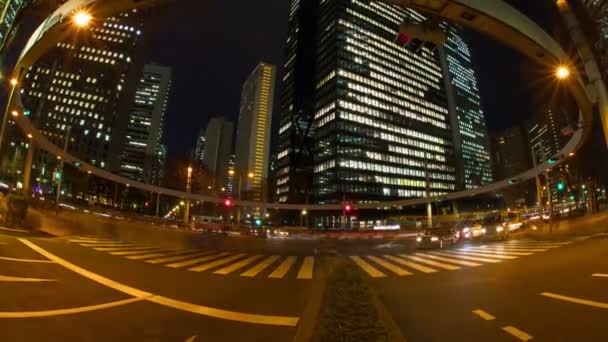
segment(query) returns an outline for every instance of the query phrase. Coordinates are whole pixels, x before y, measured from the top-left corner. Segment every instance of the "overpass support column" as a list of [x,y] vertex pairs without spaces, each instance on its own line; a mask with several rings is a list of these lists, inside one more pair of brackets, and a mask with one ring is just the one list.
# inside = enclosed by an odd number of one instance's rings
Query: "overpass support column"
[[31,189],[31,182],[33,162],[35,150],[35,143],[33,139],[29,140],[28,148],[23,173],[23,192],[27,199],[30,197]]

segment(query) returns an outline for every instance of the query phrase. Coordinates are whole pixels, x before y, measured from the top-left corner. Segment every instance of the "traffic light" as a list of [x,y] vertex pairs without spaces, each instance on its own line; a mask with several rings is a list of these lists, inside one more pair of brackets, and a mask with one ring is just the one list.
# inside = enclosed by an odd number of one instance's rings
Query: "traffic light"
[[58,170],[58,169],[54,171],[53,176],[53,181],[57,182],[61,181],[62,174],[61,170]]
[[350,213],[352,210],[352,205],[350,204],[345,204],[344,207],[344,212],[346,213]]
[[225,207],[228,208],[232,207],[233,203],[231,199],[225,199],[224,204]]
[[552,159],[551,157],[548,161],[549,164],[555,164],[558,160],[558,158],[554,157]]
[[76,168],[80,168],[82,164],[80,161],[76,161],[74,164],[74,165]]
[[509,184],[512,185],[517,183],[517,180],[513,179],[511,179],[510,181],[509,179]]
[[259,227],[262,225],[262,220],[260,219],[256,219],[255,221],[255,225]]
[[557,190],[560,191],[560,192],[565,190],[566,186],[564,182],[563,181],[559,181],[557,184]]
[[31,110],[27,109],[25,109],[23,113],[25,117],[26,116],[30,116],[31,114]]

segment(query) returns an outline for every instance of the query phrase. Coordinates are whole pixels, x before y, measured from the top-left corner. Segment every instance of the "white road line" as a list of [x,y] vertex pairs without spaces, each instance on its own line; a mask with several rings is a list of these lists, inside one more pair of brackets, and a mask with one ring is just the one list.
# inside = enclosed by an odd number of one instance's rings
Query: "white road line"
[[608,309],[608,303],[599,302],[583,299],[573,297],[565,296],[548,292],[544,292],[540,295],[547,297],[568,302],[584,305],[597,308]]
[[530,335],[512,326],[506,326],[502,328],[502,330],[510,334],[518,339],[522,341],[528,341],[534,338]]
[[281,257],[274,255],[276,256],[271,256],[267,258],[261,262],[250,269],[242,273],[240,276],[245,277],[254,277],[279,259]]
[[136,251],[154,249],[158,249],[154,247],[149,247],[138,245],[140,246],[131,246],[113,247],[93,248],[94,250],[104,252],[111,252],[130,251]]
[[121,247],[134,247],[141,246],[141,245],[118,242],[116,243],[105,243],[95,244],[85,243],[87,244],[80,243],[81,246],[86,247],[104,248]]
[[91,239],[68,239],[67,241],[75,243],[93,244],[102,243],[124,243],[122,242],[121,242],[113,240],[109,240]]
[[479,262],[492,263],[499,263],[502,261],[500,260],[492,259],[477,257],[470,256],[461,254],[457,252],[453,253],[435,252],[429,252],[430,254],[443,256],[450,257],[454,257],[459,259],[468,260]]
[[433,273],[437,272],[437,270],[421,265],[411,262],[405,260],[391,255],[384,255],[384,257],[390,260],[402,265],[419,271],[425,273]]
[[501,255],[507,255],[524,256],[528,256],[534,254],[531,252],[509,251],[508,250],[500,249],[478,248],[462,248],[464,249],[459,249],[457,250],[463,251],[467,251],[479,253],[487,253]]
[[490,253],[492,252],[486,252],[466,251],[456,250],[454,251],[445,251],[446,253],[455,254],[468,255],[476,257],[488,258],[506,260],[511,260],[516,259],[519,257],[517,256],[505,255]]
[[24,259],[5,257],[0,257],[0,260],[12,261],[16,262],[35,263],[53,263],[53,261],[47,260],[29,259]]
[[130,299],[97,305],[76,308],[41,311],[19,312],[0,312],[0,318],[34,318],[67,315],[88,312],[111,308],[129,304],[145,300],[147,298],[130,298]]
[[128,256],[127,259],[135,260],[139,260],[155,258],[162,257],[174,256],[178,254],[184,254],[189,252],[193,252],[193,250],[166,250],[164,251],[158,251],[142,255]]
[[414,255],[421,257],[428,258],[441,261],[446,262],[452,263],[469,267],[477,267],[482,265],[482,264],[459,260],[458,259],[448,258],[441,257],[428,254],[421,253],[417,253]]
[[231,254],[230,252],[221,252],[221,253],[200,257],[193,259],[183,261],[170,264],[166,265],[166,266],[174,268],[178,268],[185,267],[205,262],[206,261],[219,258]]
[[371,277],[375,278],[386,277],[386,274],[385,274],[374,267],[362,259],[361,257],[357,256],[350,256],[350,259]]
[[505,247],[498,247],[494,248],[483,248],[483,250],[492,250],[496,251],[513,252],[544,252],[548,250],[549,249],[544,248],[540,249],[536,248],[525,248]]
[[262,257],[262,255],[255,255],[250,257],[223,268],[212,273],[216,274],[225,275],[229,274],[250,264],[254,262]]
[[592,275],[594,277],[608,278],[608,274],[603,274],[597,273]]
[[27,233],[31,232],[30,231],[22,229],[11,228],[1,227],[0,226],[0,230],[12,232]]
[[297,279],[313,279],[314,267],[315,260],[313,256],[308,256],[306,257],[305,257],[301,267],[297,275]]
[[477,315],[483,319],[487,321],[494,320],[495,318],[495,317],[483,310],[479,309],[472,311],[473,313]]
[[0,275],[0,282],[48,282],[57,281],[53,279],[47,279],[29,278],[25,278],[8,276],[4,276]]
[[414,274],[401,268],[395,265],[381,259],[375,256],[368,256],[367,258],[373,261],[378,264],[384,268],[389,270],[399,276],[405,276],[412,275]]
[[247,256],[247,254],[245,253],[241,253],[239,254],[233,255],[217,260],[201,265],[188,269],[191,271],[197,272],[201,272],[220,266],[227,264]]
[[149,253],[157,251],[161,251],[157,249],[159,248],[146,248],[148,249],[136,250],[128,250],[113,252],[109,252],[110,255],[119,256],[125,256],[142,254]]
[[293,256],[288,256],[268,277],[268,278],[277,279],[282,279],[290,269],[297,259],[297,257]]
[[167,263],[185,260],[189,260],[189,259],[211,254],[216,253],[216,251],[206,251],[202,252],[198,252],[185,254],[186,255],[179,255],[171,257],[166,257],[147,260],[145,260],[145,262],[153,264]]
[[180,310],[211,317],[233,321],[256,324],[294,327],[298,325],[299,317],[265,315],[253,314],[224,310],[195,304],[177,300],[143,291],[115,281],[92,272],[71,263],[52,254],[26,239],[18,239],[23,243],[45,257],[78,274],[105,286],[138,298],[141,298],[154,303]]
[[399,257],[410,259],[418,262],[421,263],[429,265],[448,270],[457,270],[461,268],[461,267],[453,265],[446,264],[430,260],[425,259],[410,255],[404,254],[400,254]]

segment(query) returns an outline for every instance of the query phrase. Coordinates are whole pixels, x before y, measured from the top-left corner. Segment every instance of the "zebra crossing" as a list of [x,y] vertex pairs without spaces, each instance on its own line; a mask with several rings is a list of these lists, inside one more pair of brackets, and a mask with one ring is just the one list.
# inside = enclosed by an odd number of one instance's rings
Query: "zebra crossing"
[[373,278],[386,278],[390,276],[402,277],[420,274],[426,274],[444,271],[454,271],[466,268],[474,268],[489,264],[499,264],[523,257],[561,247],[571,243],[571,242],[534,241],[522,240],[515,240],[496,244],[477,245],[465,246],[458,248],[419,252],[408,254],[393,254],[358,256],[349,256],[350,260],[368,275]]
[[69,242],[101,252],[131,260],[177,269],[183,269],[193,272],[205,272],[219,276],[237,275],[241,277],[252,278],[286,279],[292,277],[298,280],[310,280],[314,278],[316,260],[314,256],[288,256],[253,254],[235,252],[193,249],[186,250],[172,249],[164,249],[125,242],[87,237],[68,238]]

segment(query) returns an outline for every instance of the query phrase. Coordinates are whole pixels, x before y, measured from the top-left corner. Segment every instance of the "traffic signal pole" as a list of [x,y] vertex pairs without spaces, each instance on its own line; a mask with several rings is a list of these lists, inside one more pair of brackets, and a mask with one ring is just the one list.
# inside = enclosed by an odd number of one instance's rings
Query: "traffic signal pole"
[[[60,173],[60,175],[59,179],[56,179],[56,199],[55,204],[58,208],[60,203],[61,188],[63,176],[63,172],[64,162],[65,161],[61,160],[58,166],[58,170]],[[68,126],[66,132],[64,146],[63,150],[67,152],[70,137],[71,127],[72,126]]]

